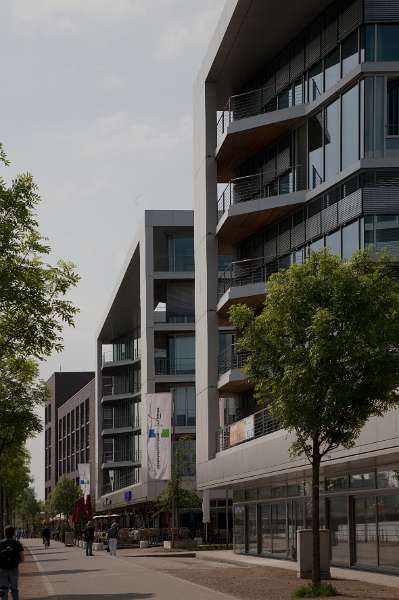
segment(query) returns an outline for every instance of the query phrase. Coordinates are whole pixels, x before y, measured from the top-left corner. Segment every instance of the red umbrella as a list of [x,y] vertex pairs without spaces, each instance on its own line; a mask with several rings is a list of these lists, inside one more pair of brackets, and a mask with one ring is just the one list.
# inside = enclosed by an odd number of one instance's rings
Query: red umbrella
[[89,493],[86,498],[85,506],[85,510],[87,517],[88,520],[91,520],[93,515],[91,499],[91,497]]

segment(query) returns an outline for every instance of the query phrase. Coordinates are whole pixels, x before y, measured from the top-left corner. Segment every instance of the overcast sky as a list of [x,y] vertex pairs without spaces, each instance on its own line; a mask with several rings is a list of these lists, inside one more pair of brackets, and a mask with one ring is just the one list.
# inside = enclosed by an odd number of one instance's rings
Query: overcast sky
[[[41,193],[40,224],[42,233],[50,238],[55,257],[74,261],[83,280],[72,296],[81,311],[74,330],[65,331],[65,350],[42,365],[42,376],[47,379],[54,370],[94,370],[95,333],[113,288],[143,209],[192,208],[192,89],[194,78],[226,0],[0,0],[0,52],[1,56],[0,87],[0,138],[13,165],[9,172],[32,171]],[[44,452],[42,436],[31,443],[33,473],[38,494],[43,495]]]

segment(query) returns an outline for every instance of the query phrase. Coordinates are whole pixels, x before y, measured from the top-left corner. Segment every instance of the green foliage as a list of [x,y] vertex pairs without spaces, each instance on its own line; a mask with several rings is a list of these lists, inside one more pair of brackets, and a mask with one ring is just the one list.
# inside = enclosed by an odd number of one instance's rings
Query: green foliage
[[15,444],[9,445],[6,451],[0,456],[0,482],[4,489],[11,504],[15,505],[20,497],[24,494],[31,482],[30,475],[30,457],[28,452],[25,447]]
[[336,589],[330,584],[323,584],[315,586],[310,584],[311,585],[302,586],[296,590],[293,594],[293,598],[306,598],[335,597],[339,595]]
[[340,446],[351,447],[370,416],[378,416],[398,404],[399,365],[399,283],[391,278],[389,264],[385,258],[374,260],[365,252],[356,253],[350,261],[344,262],[326,252],[314,252],[305,264],[291,266],[287,271],[275,274],[268,281],[267,297],[261,314],[256,316],[253,310],[243,305],[230,308],[230,319],[241,332],[240,345],[250,352],[245,372],[255,385],[257,397],[281,423],[284,428],[295,433],[296,439],[292,449],[295,454],[304,453],[312,462],[314,437],[317,433],[321,457]]
[[74,481],[63,476],[57,483],[51,494],[51,499],[49,503],[51,508],[51,512],[57,514],[62,513],[67,516],[71,514],[73,510],[75,502],[82,494],[80,486]]
[[34,489],[32,487],[28,487],[21,493],[17,499],[16,509],[17,515],[18,520],[26,527],[34,525],[42,509],[42,505],[40,501],[37,500]]
[[[77,310],[66,296],[71,287],[75,286],[79,279],[71,263],[59,261],[54,267],[47,262],[47,257],[50,253],[50,247],[45,239],[39,234],[36,210],[40,200],[37,187],[30,174],[20,174],[9,185],[0,177],[0,361],[5,357],[43,359],[55,351],[63,349],[61,336],[63,325],[73,325],[73,320]],[[7,164],[3,150],[0,145],[0,163]]]

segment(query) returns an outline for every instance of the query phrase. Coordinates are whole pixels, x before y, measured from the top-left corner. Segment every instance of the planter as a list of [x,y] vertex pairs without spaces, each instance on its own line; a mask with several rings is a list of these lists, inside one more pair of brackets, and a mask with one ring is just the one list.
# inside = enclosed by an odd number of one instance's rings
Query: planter
[[145,541],[143,540],[139,542],[139,547],[142,548],[148,548],[149,546],[149,545],[148,541]]
[[104,549],[104,545],[101,541],[101,543],[93,543],[93,550],[96,551],[103,551]]

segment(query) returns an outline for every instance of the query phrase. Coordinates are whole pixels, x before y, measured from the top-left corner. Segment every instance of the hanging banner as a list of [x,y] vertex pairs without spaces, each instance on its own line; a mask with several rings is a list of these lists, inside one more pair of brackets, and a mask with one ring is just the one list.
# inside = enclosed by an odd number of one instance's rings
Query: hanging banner
[[172,397],[171,393],[146,394],[147,408],[147,447],[148,469],[148,475],[150,479],[159,480],[169,480],[171,477],[171,435],[172,413]]
[[202,496],[202,510],[203,516],[202,521],[205,525],[205,523],[209,523],[211,522],[210,515],[210,491],[211,490],[207,489],[203,491]]
[[79,482],[83,494],[85,498],[90,494],[90,463],[82,463],[78,465]]
[[231,446],[253,438],[254,436],[254,414],[230,425],[230,444]]

